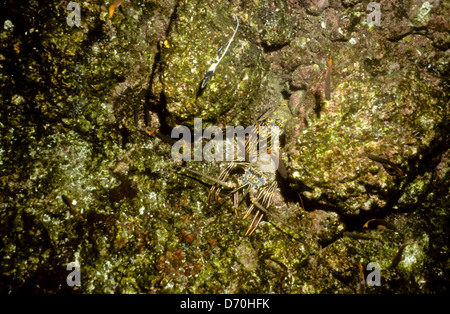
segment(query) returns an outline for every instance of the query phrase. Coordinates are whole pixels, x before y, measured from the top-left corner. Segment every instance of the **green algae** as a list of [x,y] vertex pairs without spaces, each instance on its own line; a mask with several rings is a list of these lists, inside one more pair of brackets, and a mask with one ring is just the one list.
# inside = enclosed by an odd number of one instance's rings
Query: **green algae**
[[[448,98],[444,74],[448,68],[443,31],[439,29],[447,4],[428,10],[424,3],[414,3],[405,20],[430,30],[429,34],[403,34],[400,8],[395,5],[386,8],[383,23],[393,22],[388,26],[367,28],[364,7],[357,1],[343,1],[333,6],[305,3],[305,9],[290,1],[254,1],[230,8],[228,3],[216,3],[156,1],[142,3],[124,2],[109,20],[106,3],[82,4],[82,27],[69,27],[65,22],[67,13],[60,3],[50,3],[36,16],[35,5],[21,6],[19,11],[8,11],[1,38],[2,53],[0,145],[1,276],[3,293],[326,293],[355,293],[359,273],[358,265],[376,261],[381,267],[382,286],[365,289],[369,293],[443,293],[448,282],[448,191]],[[282,121],[286,142],[280,154],[288,169],[288,181],[280,180],[271,210],[297,228],[295,236],[267,216],[251,238],[243,236],[249,222],[234,214],[231,199],[224,193],[219,201],[208,202],[209,185],[176,169],[170,153],[170,145],[142,131],[164,126],[191,125],[195,116],[217,125],[244,125],[276,118]],[[233,14],[240,20],[239,32],[203,94],[197,98],[198,86],[220,46],[227,43],[235,27]],[[394,176],[366,157],[365,151],[387,158],[401,166],[407,176]],[[67,263],[78,261],[83,275],[81,287],[66,286]],[[381,229],[360,230],[364,222],[373,217],[385,217],[401,231]],[[323,101],[323,76],[329,56],[333,59],[331,100]],[[208,162],[191,162],[186,166],[217,177],[225,165]],[[404,242],[418,243],[406,247],[403,259],[395,269],[388,269],[394,254]],[[355,240],[342,234],[354,229],[374,237],[370,240]],[[60,199],[63,194],[75,201],[83,221]],[[147,122],[143,110],[144,104],[153,106]],[[156,114],[161,106],[167,110],[165,115]],[[243,202],[240,211],[249,205]]]

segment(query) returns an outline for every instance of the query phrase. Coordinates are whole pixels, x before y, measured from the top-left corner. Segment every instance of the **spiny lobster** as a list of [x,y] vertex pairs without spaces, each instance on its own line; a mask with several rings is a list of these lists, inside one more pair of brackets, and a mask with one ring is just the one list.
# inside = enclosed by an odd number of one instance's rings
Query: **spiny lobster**
[[[222,189],[229,190],[233,197],[233,205],[236,215],[238,215],[238,208],[241,203],[248,195],[250,203],[243,216],[244,220],[257,210],[245,234],[246,236],[250,236],[258,227],[265,214],[269,215],[290,229],[294,231],[296,230],[269,210],[272,203],[274,194],[278,186],[276,175],[277,171],[284,179],[288,178],[283,161],[278,156],[278,152],[273,152],[272,139],[275,130],[282,132],[275,123],[271,122],[267,124],[267,128],[271,130],[272,138],[263,138],[255,136],[249,135],[245,142],[245,152],[246,158],[242,161],[232,161],[223,169],[217,179],[206,174],[184,167],[180,168],[213,182],[208,197],[208,202],[213,198],[217,200]],[[257,153],[254,148],[256,143],[260,144],[264,139],[267,144],[267,156],[271,158],[252,158]],[[273,165],[276,157],[278,168],[273,171],[263,171],[264,167],[267,167],[268,163]],[[259,130],[260,125],[255,128],[256,133],[260,134]],[[239,199],[239,191],[243,196]]]

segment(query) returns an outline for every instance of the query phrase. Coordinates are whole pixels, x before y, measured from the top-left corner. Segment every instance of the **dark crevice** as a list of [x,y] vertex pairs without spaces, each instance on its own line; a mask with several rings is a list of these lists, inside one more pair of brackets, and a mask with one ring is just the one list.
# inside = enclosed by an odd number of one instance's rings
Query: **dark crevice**
[[[39,33],[35,32],[27,37],[22,36],[30,28],[31,23],[21,11],[9,12],[7,14],[15,26],[14,31],[16,38],[20,39],[21,49],[19,55],[11,46],[1,52],[9,62],[1,61],[0,63],[7,76],[11,78],[11,87],[15,87],[18,90],[22,90],[22,96],[25,100],[22,108],[26,123],[33,124],[37,129],[38,141],[44,133],[44,125],[47,123],[52,124],[58,122],[60,117],[53,117],[42,110],[36,101],[36,97],[41,91],[51,88],[61,87],[57,81],[54,85],[47,86],[45,82],[52,82],[51,72],[49,69],[49,63],[42,56],[41,52],[49,50],[42,46],[42,41]],[[9,89],[7,88],[1,92],[11,105],[13,88]],[[52,98],[46,94],[45,101],[49,102],[52,108],[57,107]],[[30,69],[37,68],[40,80],[33,79],[35,73],[31,74]],[[31,66],[29,60],[34,60],[39,66]],[[7,123],[9,119],[4,119]]]
[[330,38],[330,42],[335,43],[346,43],[350,40],[349,39],[348,37],[341,37],[337,38]]
[[[160,62],[161,62],[162,44],[158,42],[157,47],[157,52],[156,52],[147,90],[146,92],[144,104],[144,115],[145,125],[149,127],[150,121],[149,111],[153,112],[157,115],[160,122],[160,127],[159,132],[166,136],[170,136],[172,128],[168,125],[167,120],[169,114],[167,110],[167,102],[165,94],[163,88],[160,92],[158,96],[153,93],[153,87],[156,75],[158,74],[161,69]],[[175,5],[174,9],[170,17],[168,26],[165,33],[165,36],[168,37],[170,33],[177,18],[178,14],[178,9],[180,5],[179,0]]]
[[324,100],[321,93],[317,91],[314,94],[315,102],[314,111],[318,119],[320,119],[320,115],[324,104]]
[[262,49],[263,48],[263,53],[269,53],[274,52],[280,50],[286,46],[290,44],[290,42],[283,43],[279,44],[270,44],[263,42],[261,44]]
[[292,94],[291,92],[290,94],[290,92],[286,90],[282,90],[281,93],[284,100],[289,100],[289,99]]
[[410,30],[406,32],[401,34],[394,37],[388,37],[387,40],[392,42],[396,42],[401,40],[405,37],[409,35],[419,35],[426,36],[425,32],[422,32],[427,30],[427,28],[426,26],[423,26],[419,27],[415,27]]

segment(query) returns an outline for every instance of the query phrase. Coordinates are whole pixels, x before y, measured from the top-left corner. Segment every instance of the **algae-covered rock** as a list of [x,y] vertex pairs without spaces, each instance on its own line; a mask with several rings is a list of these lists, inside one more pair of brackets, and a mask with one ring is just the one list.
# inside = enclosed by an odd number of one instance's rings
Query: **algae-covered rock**
[[[449,42],[446,22],[450,5],[444,1],[380,1],[380,25],[369,24],[367,3],[360,1],[78,1],[81,14],[78,25],[75,9],[68,2],[9,2],[0,20],[0,293],[448,293],[449,267]],[[216,197],[208,194],[214,181],[230,163],[190,161],[181,163],[172,160],[170,130],[180,124],[191,127],[195,117],[218,127],[276,123],[280,128],[280,170],[255,179],[275,184],[267,196],[272,204],[263,210],[258,207],[244,220],[244,213],[253,204],[250,196],[233,199],[233,189],[223,189]],[[229,48],[204,89],[200,84],[214,60],[219,60],[240,22]],[[362,276],[379,267],[381,286],[360,285]],[[244,235],[259,208],[265,215],[251,237]],[[78,265],[81,272],[81,286],[67,284],[72,265]],[[232,183],[243,182],[247,173],[239,170],[219,178]]]
[[[413,83],[400,72],[391,75],[382,82],[369,78],[365,80],[358,79],[354,81],[349,78],[340,86],[347,91],[342,92],[338,85],[332,100],[324,102],[320,112],[320,117],[311,125],[302,129],[297,127],[302,121],[297,122],[287,133],[292,182],[298,182],[306,189],[305,196],[320,201],[329,200],[347,213],[358,214],[360,210],[383,207],[387,200],[382,196],[392,191],[410,188],[409,183],[404,186],[408,173],[414,173],[414,166],[408,163],[416,154],[425,150],[437,132],[445,132],[439,128],[445,115],[445,106],[440,97],[428,97],[429,93],[417,94],[416,90],[428,90],[426,84],[418,80]],[[383,156],[403,169],[400,173],[391,174],[384,170],[382,163],[377,163],[368,158],[367,154]]]
[[[200,117],[208,121],[214,121],[231,111],[236,115],[245,108],[258,101],[261,94],[264,69],[262,61],[262,51],[252,41],[242,40],[246,35],[246,26],[242,25],[244,16],[240,14],[224,14],[226,7],[220,8],[220,4],[204,4],[189,2],[177,9],[176,18],[173,22],[173,28],[168,35],[162,48],[157,76],[152,87],[152,93],[158,96],[158,101],[165,105],[169,114],[169,124],[173,126],[177,123],[184,123],[193,124],[193,117]],[[213,63],[218,63],[211,81],[202,88],[202,82],[206,72]],[[241,25],[237,27],[239,20]],[[236,33],[233,39],[234,30]]]

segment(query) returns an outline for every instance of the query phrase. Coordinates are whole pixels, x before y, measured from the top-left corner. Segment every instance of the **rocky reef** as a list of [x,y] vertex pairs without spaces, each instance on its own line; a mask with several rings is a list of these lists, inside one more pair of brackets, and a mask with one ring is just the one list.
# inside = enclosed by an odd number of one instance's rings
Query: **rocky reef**
[[[30,2],[9,1],[1,14],[0,139],[0,293],[447,293],[450,282],[449,247],[449,155],[449,3],[445,1],[378,1],[380,10],[367,8],[370,1],[350,0],[201,1],[175,0],[147,1],[74,1]],[[171,154],[171,130],[180,124],[192,129],[195,118],[203,118],[203,126],[248,126],[270,120],[279,120],[283,130],[280,158],[287,169],[285,177],[277,176],[277,187],[269,210],[296,229],[292,231],[267,214],[251,237],[244,236],[251,218],[241,219],[249,201],[241,202],[238,217],[234,213],[232,197],[223,192],[218,200],[208,201],[209,182],[179,169]],[[189,161],[183,166],[217,178],[226,163]],[[239,19],[238,31],[206,88],[200,86],[206,70],[224,52]],[[357,287],[361,278],[369,275],[368,263],[379,265],[381,285]],[[82,274],[79,287],[67,285],[68,264],[76,262]]]

